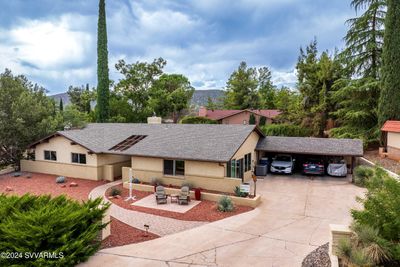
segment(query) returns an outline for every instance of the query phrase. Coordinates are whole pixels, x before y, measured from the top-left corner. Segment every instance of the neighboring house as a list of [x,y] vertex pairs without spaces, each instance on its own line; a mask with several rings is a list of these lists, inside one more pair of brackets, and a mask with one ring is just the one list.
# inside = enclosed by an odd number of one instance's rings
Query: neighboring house
[[384,143],[383,152],[381,149],[380,153],[390,158],[396,160],[400,160],[400,121],[395,121],[391,120],[393,121],[386,121],[381,130],[383,133],[383,145]]
[[[298,155],[346,156],[352,158],[364,155],[361,140],[304,138],[265,137],[258,127],[253,125],[159,124],[89,123],[85,128],[57,132],[32,144],[30,148],[35,156],[35,160],[21,160],[22,171],[35,172],[98,180],[102,179],[111,180],[122,175],[122,167],[132,167],[133,175],[141,181],[150,183],[155,177],[164,183],[179,186],[183,183],[191,183],[195,187],[226,192],[232,192],[234,187],[251,180],[252,171],[260,158],[268,154],[283,153],[292,153]],[[155,123],[160,123],[152,117],[148,122]]]
[[204,107],[200,107],[198,114],[198,116],[205,117],[217,121],[221,124],[249,124],[250,114],[254,115],[256,119],[256,123],[257,125],[260,121],[261,116],[266,118],[266,124],[270,124],[274,122],[274,120],[281,112],[278,110],[270,110],[266,109],[262,110],[252,110],[248,109],[242,110],[209,110]]

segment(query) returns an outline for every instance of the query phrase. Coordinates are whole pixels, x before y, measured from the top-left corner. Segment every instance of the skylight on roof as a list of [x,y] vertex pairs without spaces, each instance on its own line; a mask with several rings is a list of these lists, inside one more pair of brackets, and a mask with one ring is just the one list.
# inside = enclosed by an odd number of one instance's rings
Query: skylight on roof
[[147,136],[145,135],[133,135],[128,138],[122,141],[108,150],[119,151],[124,151],[128,149],[137,143],[142,140]]

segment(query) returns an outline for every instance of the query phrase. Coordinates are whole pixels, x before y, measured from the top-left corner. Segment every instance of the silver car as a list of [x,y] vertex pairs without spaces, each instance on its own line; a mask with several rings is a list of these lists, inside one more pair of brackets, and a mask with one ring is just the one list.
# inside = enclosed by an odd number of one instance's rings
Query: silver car
[[273,160],[271,164],[270,171],[273,173],[277,173],[292,174],[294,167],[294,163],[295,159],[293,159],[291,155],[281,154],[273,158]]

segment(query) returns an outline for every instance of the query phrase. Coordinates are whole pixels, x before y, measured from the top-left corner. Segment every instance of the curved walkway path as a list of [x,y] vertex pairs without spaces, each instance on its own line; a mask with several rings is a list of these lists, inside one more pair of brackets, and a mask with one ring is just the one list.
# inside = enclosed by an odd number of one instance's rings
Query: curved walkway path
[[266,179],[257,182],[257,192],[262,195],[262,204],[252,211],[234,216],[185,231],[140,243],[101,250],[79,267],[105,266],[161,266],[165,267],[178,266],[222,266],[233,267],[237,266],[268,267],[291,267],[300,266],[305,256],[317,247],[329,241],[329,224],[348,224],[351,220],[350,209],[359,206],[354,197],[364,195],[365,190],[351,184],[345,179],[338,179],[326,177],[316,177],[312,180],[302,176],[271,176]]
[[[184,221],[171,218],[164,217],[146,213],[135,211],[125,209],[114,204],[111,204],[110,209],[110,215],[120,221],[131,226],[139,229],[143,229],[144,224],[150,225],[149,231],[160,236],[163,236],[179,232],[196,227],[206,224],[208,222],[188,221]],[[112,203],[105,197],[105,193],[108,188],[118,185],[123,182],[119,180],[114,182],[108,183],[97,187],[92,190],[89,195],[89,198],[93,198],[102,197],[105,202]]]

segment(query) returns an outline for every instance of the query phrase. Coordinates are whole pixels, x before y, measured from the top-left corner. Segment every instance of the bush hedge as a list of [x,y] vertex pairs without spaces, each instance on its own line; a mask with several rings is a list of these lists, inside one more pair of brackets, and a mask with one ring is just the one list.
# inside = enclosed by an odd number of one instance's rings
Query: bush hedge
[[352,228],[354,235],[350,244],[343,244],[339,247],[341,260],[353,265],[354,266],[400,266],[400,182],[389,176],[386,171],[380,168],[374,168],[372,176],[367,179],[366,186],[368,191],[364,199],[358,198],[365,208],[361,210],[352,210],[353,224]]
[[298,137],[306,137],[311,136],[312,133],[310,129],[301,127],[301,126],[286,124],[270,124],[265,126],[261,126],[261,128],[265,134],[265,135],[270,136],[279,136]]
[[98,239],[99,232],[107,225],[102,223],[102,219],[109,205],[101,205],[102,199],[100,198],[82,203],[69,199],[64,196],[59,197],[26,195],[22,196],[9,196],[2,194],[0,198],[0,249],[6,256],[0,257],[0,266],[73,266],[86,260],[98,250],[100,243]]
[[218,123],[214,120],[209,119],[209,118],[197,116],[185,116],[185,117],[181,119],[180,123],[183,124],[216,124]]
[[361,165],[359,166],[357,166],[354,170],[354,183],[359,186],[365,187],[367,182],[374,174],[374,169],[370,167]]

